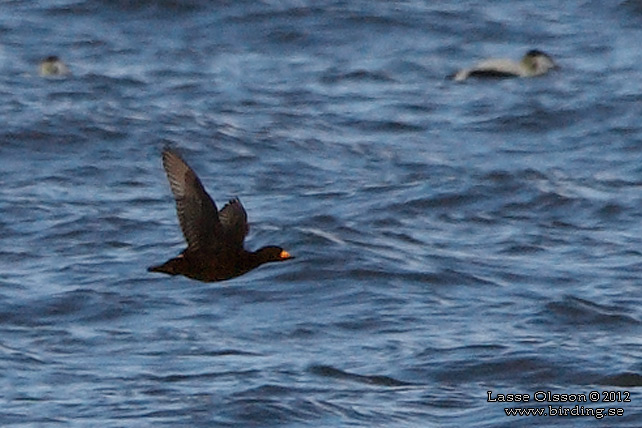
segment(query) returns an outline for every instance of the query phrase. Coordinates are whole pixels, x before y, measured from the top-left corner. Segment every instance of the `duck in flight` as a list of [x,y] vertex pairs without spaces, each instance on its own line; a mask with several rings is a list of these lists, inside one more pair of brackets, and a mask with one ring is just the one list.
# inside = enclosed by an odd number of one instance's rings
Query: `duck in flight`
[[550,70],[558,67],[549,55],[539,50],[534,49],[527,52],[519,62],[508,59],[488,59],[480,62],[470,68],[460,70],[452,76],[453,80],[458,81],[464,81],[470,77],[483,78],[531,77],[533,77],[545,74]]
[[176,275],[182,275],[192,279],[207,282],[221,281],[239,276],[265,263],[283,261],[294,258],[286,251],[279,246],[267,246],[253,252],[244,249],[244,240],[249,230],[246,212],[238,198],[232,199],[219,211],[216,205],[206,191],[197,175],[177,153],[170,149],[165,149],[161,157],[175,201],[178,219],[188,247],[177,256],[160,265],[148,267],[148,271]]

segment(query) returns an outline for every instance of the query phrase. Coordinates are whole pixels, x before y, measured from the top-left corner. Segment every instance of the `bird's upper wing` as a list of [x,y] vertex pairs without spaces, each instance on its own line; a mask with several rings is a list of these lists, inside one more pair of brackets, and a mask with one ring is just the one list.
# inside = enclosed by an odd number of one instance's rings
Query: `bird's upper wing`
[[177,214],[182,231],[188,245],[188,250],[202,250],[216,246],[220,238],[221,232],[221,226],[216,205],[204,188],[200,180],[195,173],[178,154],[169,149],[164,149],[162,157],[164,166],[172,192],[176,201]]
[[227,243],[235,247],[242,247],[244,239],[249,231],[249,227],[247,221],[247,214],[239,199],[235,198],[228,202],[219,213],[219,217],[223,234]]

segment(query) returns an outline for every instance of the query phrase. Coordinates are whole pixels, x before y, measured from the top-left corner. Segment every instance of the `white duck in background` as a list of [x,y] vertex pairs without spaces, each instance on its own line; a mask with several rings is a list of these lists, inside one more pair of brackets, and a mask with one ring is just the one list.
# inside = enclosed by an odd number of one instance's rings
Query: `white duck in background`
[[508,59],[488,59],[480,62],[471,68],[463,69],[455,73],[452,77],[454,81],[463,81],[470,77],[481,78],[497,78],[520,77],[533,77],[545,74],[550,70],[558,67],[549,55],[539,50],[534,49],[527,52],[519,62]]

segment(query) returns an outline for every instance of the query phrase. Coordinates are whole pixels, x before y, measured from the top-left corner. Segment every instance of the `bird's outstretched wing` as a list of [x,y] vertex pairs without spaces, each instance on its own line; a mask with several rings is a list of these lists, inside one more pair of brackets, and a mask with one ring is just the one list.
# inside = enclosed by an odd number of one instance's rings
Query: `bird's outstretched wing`
[[244,208],[238,198],[234,198],[228,202],[219,213],[219,217],[223,234],[225,237],[227,243],[235,247],[242,247],[245,237],[249,231],[249,227],[247,221],[247,214]]
[[215,247],[220,239],[222,230],[217,208],[214,202],[205,190],[200,180],[196,174],[179,155],[170,149],[164,149],[162,157],[163,165],[167,175],[171,190],[175,198],[177,214],[182,231],[188,245],[187,251],[204,250]]

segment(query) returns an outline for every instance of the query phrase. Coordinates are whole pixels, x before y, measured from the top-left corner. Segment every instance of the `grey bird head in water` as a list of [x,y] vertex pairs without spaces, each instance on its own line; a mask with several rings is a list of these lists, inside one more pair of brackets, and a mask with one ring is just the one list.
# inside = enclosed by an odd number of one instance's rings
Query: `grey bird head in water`
[[65,76],[70,74],[70,71],[66,64],[56,56],[48,56],[39,63],[39,74],[44,77],[53,76]]

